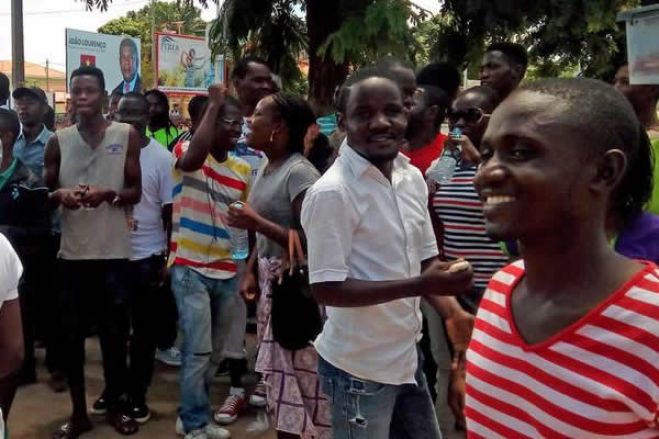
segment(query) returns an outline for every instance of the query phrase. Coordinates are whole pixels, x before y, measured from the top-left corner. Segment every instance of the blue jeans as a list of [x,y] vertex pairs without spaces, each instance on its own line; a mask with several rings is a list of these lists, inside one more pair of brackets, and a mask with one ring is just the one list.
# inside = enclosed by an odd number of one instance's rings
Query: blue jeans
[[213,353],[221,349],[221,327],[219,319],[222,307],[237,293],[237,278],[219,280],[206,277],[185,266],[176,265],[171,268],[171,282],[179,313],[179,324],[183,339],[181,347],[182,357],[182,364],[180,372],[180,382],[181,400],[180,415],[185,432],[205,427],[210,421],[209,389],[218,364],[212,361]]
[[415,374],[416,384],[390,385],[357,378],[333,366],[321,357],[318,369],[323,390],[331,403],[332,429],[334,439],[403,439],[442,439],[423,370],[423,357],[417,345],[418,359],[418,366]]

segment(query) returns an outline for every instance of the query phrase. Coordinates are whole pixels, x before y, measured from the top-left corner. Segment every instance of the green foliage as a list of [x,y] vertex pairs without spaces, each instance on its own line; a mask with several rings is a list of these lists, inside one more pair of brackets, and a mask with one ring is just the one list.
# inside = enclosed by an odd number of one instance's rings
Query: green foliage
[[356,11],[344,21],[339,30],[330,35],[320,49],[321,54],[329,53],[335,61],[341,63],[346,62],[356,65],[368,64],[384,56],[396,56],[407,60],[414,61],[417,53],[424,50],[414,37],[411,26],[421,23],[426,16],[424,12],[413,7],[409,1],[403,0],[373,0],[367,5],[362,13]]
[[98,28],[98,32],[114,35],[128,35],[140,38],[142,43],[141,64],[142,79],[146,87],[150,87],[154,82],[154,75],[152,61],[153,40],[151,35],[152,23],[155,31],[161,31],[169,23],[182,22],[181,34],[204,36],[206,24],[201,18],[201,10],[185,2],[165,2],[159,1],[153,3],[153,10],[150,4],[137,11],[130,11],[123,17],[111,20],[102,26]]
[[299,58],[305,54],[307,47],[307,30],[304,22],[294,9],[299,6],[297,1],[287,0],[263,1],[259,0],[227,0],[223,5],[219,19],[213,22],[209,34],[209,43],[214,54],[222,53],[231,54],[235,60],[249,55],[263,58],[275,73],[281,76],[285,88],[293,87],[303,78],[297,64]]

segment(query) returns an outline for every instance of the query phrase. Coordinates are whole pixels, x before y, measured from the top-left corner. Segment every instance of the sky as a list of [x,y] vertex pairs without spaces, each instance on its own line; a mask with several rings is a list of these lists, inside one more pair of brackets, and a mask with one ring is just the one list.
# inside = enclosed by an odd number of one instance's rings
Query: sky
[[[109,20],[123,16],[129,11],[140,9],[147,4],[150,0],[113,0],[107,12],[95,11],[91,12],[85,11],[84,2],[73,0],[23,0],[24,26],[24,42],[25,60],[33,63],[45,65],[47,58],[52,68],[64,71],[66,58],[65,45],[65,28],[70,28],[94,32]],[[11,9],[9,0],[1,0],[0,6],[0,60],[11,59]],[[414,3],[433,12],[437,12],[440,2],[436,0],[415,0]],[[215,17],[215,7],[211,6],[208,10],[202,10],[202,19],[209,20]]]

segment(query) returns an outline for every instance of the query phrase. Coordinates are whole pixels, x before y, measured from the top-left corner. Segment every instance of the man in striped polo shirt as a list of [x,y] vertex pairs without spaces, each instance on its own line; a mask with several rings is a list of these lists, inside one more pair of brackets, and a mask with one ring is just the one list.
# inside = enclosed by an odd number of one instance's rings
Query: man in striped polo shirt
[[651,170],[645,165],[650,144],[629,103],[610,86],[599,81],[584,79],[551,79],[528,84],[512,94],[494,112],[481,145],[482,161],[475,182],[484,206],[487,233],[496,240],[520,240],[523,258],[494,275],[482,300],[467,357],[467,429],[470,438],[603,438],[607,437],[652,438],[659,437],[659,271],[654,263],[630,260],[616,253],[607,240],[606,225],[612,214],[628,217],[642,211],[651,191]]
[[182,349],[180,422],[177,422],[177,432],[189,438],[204,439],[229,438],[229,432],[210,423],[210,413],[208,389],[217,365],[211,365],[212,353],[220,347],[218,342],[219,316],[222,308],[237,291],[236,265],[231,257],[231,247],[225,219],[230,203],[247,200],[251,168],[246,162],[228,154],[240,136],[242,117],[238,103],[233,99],[225,96],[225,90],[220,84],[209,87],[209,102],[199,126],[189,143],[180,143],[174,150],[175,162],[174,179],[173,231],[170,256],[172,286],[179,312],[179,322],[183,338]]

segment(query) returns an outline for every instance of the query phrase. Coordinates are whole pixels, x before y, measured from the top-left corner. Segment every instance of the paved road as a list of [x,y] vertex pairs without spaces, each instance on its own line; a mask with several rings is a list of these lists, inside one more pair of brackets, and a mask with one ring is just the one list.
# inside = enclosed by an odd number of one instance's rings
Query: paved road
[[[66,420],[70,407],[68,393],[54,394],[45,383],[48,377],[41,361],[38,372],[40,383],[20,388],[14,403],[9,421],[10,439],[50,439],[50,433]],[[178,398],[178,369],[165,366],[157,363],[153,382],[148,395],[149,404],[153,412],[153,418],[135,435],[130,437],[137,439],[153,438],[162,439],[177,438],[174,431]],[[89,339],[87,345],[87,365],[86,370],[88,402],[90,405],[101,392],[103,383],[100,353],[96,339]],[[256,412],[248,412],[229,428],[234,439],[273,439],[277,436],[272,430],[259,435],[255,435],[246,431],[250,423],[256,419]],[[100,419],[95,419],[96,428],[82,437],[82,439],[109,439],[122,437]],[[212,402],[216,408],[228,393],[228,378],[219,378],[213,387]],[[248,377],[248,383],[254,383],[254,377]],[[38,351],[40,361],[44,351]]]

